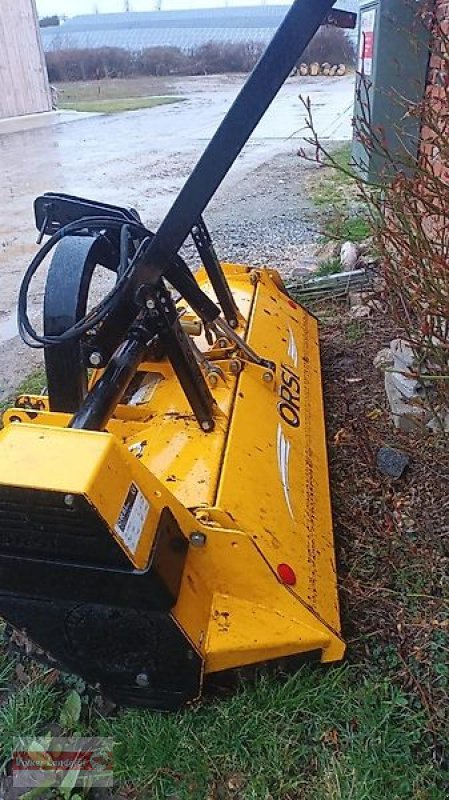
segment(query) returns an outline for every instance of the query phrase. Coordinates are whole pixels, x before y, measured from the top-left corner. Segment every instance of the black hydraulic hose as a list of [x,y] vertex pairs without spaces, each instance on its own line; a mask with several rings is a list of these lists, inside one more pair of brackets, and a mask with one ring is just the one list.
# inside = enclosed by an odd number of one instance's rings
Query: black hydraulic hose
[[[135,261],[142,251],[142,245],[134,258],[121,275],[113,288],[97,307],[93,309],[81,320],[62,334],[54,337],[39,335],[32,326],[28,316],[28,295],[31,281],[45,259],[56,245],[65,237],[69,235],[96,232],[103,227],[123,228],[123,222],[114,218],[107,217],[103,218],[93,217],[75,221],[63,227],[46,242],[33,259],[26,271],[20,286],[17,315],[19,332],[25,342],[32,347],[59,344],[74,338],[79,338],[105,318],[119,297],[132,271]],[[127,222],[127,229],[134,228],[140,236],[151,237],[152,233],[139,223]],[[32,340],[38,344],[33,345],[28,339]]]
[[155,285],[163,274],[163,254],[175,255],[200,217],[267,109],[300,58],[303,52],[334,5],[335,0],[295,0],[276,33],[216,132],[143,255],[139,267],[150,268],[147,281]]

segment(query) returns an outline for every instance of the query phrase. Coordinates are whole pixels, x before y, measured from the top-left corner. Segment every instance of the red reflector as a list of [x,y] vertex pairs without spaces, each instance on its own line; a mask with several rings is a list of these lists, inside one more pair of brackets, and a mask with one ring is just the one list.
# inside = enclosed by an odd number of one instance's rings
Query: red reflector
[[298,306],[294,301],[290,300],[288,300],[288,303],[293,309],[297,309],[298,307]]
[[277,572],[280,579],[283,583],[287,585],[292,586],[296,584],[296,575],[292,567],[284,563],[280,563],[277,568]]

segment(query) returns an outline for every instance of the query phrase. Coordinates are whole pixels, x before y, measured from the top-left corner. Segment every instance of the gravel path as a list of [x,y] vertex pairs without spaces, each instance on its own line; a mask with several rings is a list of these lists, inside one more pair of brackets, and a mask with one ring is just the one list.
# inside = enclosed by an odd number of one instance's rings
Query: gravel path
[[[274,156],[237,179],[228,179],[212,202],[206,217],[220,260],[277,268],[286,281],[294,275],[294,270],[311,257],[317,238],[315,215],[307,195],[306,188],[315,167],[300,161],[296,153],[296,147],[293,143],[280,154]],[[0,400],[10,396],[25,377],[42,364],[42,352],[28,349],[17,337],[0,346],[0,362],[2,366],[0,381]],[[192,243],[184,247],[183,255],[193,269],[199,261]]]
[[[210,230],[220,259],[259,266],[266,266],[278,269],[284,279],[291,278],[295,270],[311,257],[319,237],[314,219],[315,214],[312,204],[308,198],[306,188],[310,171],[317,169],[312,165],[301,162],[296,153],[296,148],[275,156],[246,175],[227,193],[222,190],[219,197],[213,201],[206,215],[206,221]],[[184,256],[192,267],[195,262],[196,252],[190,244],[183,249]]]

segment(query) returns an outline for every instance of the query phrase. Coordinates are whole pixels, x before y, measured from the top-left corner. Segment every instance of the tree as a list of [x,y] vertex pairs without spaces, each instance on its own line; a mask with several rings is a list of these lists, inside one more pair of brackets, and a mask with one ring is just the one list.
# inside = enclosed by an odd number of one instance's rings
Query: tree
[[56,15],[52,15],[54,16],[48,16],[44,17],[39,20],[39,24],[41,28],[59,26],[60,24],[60,18]]

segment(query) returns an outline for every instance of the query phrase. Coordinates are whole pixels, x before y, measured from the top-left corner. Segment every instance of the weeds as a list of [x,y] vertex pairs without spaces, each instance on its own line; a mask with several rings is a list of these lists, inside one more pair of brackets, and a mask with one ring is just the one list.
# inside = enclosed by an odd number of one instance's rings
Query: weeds
[[[449,253],[448,224],[449,218],[447,168],[449,153],[447,141],[447,116],[443,111],[449,107],[449,83],[440,86],[440,76],[449,71],[449,39],[445,15],[440,13],[437,6],[422,4],[416,12],[414,34],[418,42],[424,25],[433,37],[430,82],[438,85],[438,101],[430,89],[419,103],[398,95],[395,100],[403,119],[419,118],[421,134],[414,154],[413,142],[398,132],[400,146],[389,146],[387,133],[375,127],[371,117],[369,79],[362,75],[358,81],[359,112],[355,124],[355,136],[366,153],[377,165],[376,183],[366,178],[362,163],[342,163],[341,153],[331,153],[320,141],[314,126],[310,103],[305,101],[309,116],[310,143],[313,147],[317,163],[331,165],[339,176],[336,185],[340,187],[350,182],[363,201],[373,229],[376,248],[380,257],[382,286],[381,297],[387,313],[396,324],[395,337],[402,338],[413,352],[414,363],[406,375],[420,381],[424,396],[423,403],[444,430],[444,421],[449,402],[449,282],[447,265]],[[323,197],[328,200],[337,192],[327,182]]]
[[345,330],[346,336],[349,343],[355,343],[361,340],[364,334],[364,329],[363,325],[359,322],[353,321],[348,324]]
[[17,739],[46,733],[45,726],[51,723],[54,719],[56,699],[55,693],[45,685],[39,684],[30,684],[9,695],[5,702],[0,707],[0,772],[4,770],[6,764],[11,757]]
[[335,258],[323,262],[319,264],[319,267],[315,270],[314,275],[318,277],[322,277],[335,274],[341,272],[341,264],[339,258]]
[[25,379],[17,388],[14,395],[0,402],[0,414],[13,404],[16,397],[27,394],[33,395],[35,394],[40,395],[44,391],[46,380],[45,370],[43,368],[39,368]]

